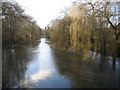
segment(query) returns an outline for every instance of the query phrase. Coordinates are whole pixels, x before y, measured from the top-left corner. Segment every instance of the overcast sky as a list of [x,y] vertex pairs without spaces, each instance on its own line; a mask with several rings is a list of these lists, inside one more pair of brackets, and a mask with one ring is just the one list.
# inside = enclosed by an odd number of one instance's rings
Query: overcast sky
[[[66,8],[68,8],[73,4],[71,3],[77,0],[14,0],[16,1],[24,8],[26,13],[33,17],[37,22],[38,25],[42,28],[43,28],[48,25],[51,20],[55,19],[61,15],[61,14],[60,12]],[[89,0],[80,0],[83,1],[91,1]],[[120,1],[118,0],[110,0],[113,1]],[[93,1],[95,0],[90,0]],[[99,0],[101,1],[103,0]]]
[[42,28],[43,28],[48,25],[50,21],[57,18],[59,15],[60,17],[60,12],[66,8],[71,6],[73,1],[77,1],[75,0],[15,0],[21,5],[22,5],[25,10],[26,13],[33,17],[34,17],[34,18],[37,22],[38,25]]

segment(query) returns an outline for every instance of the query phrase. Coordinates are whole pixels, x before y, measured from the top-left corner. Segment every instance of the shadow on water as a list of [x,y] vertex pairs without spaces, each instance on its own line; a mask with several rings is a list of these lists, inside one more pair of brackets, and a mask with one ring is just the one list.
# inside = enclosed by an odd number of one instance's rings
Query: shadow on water
[[120,69],[120,61],[118,59],[112,60],[109,58],[103,57],[92,59],[90,58],[86,59],[82,59],[81,56],[77,56],[70,53],[58,52],[56,52],[55,55],[57,57],[55,61],[57,67],[60,73],[65,76],[69,77],[72,81],[71,87],[74,88],[117,88],[118,86],[118,81],[119,77],[118,77],[120,74],[119,75]]
[[85,88],[100,87],[98,88],[106,87],[113,88],[118,87],[118,77],[120,72],[118,72],[118,71],[120,67],[120,63],[118,59],[111,60],[110,58],[102,57],[95,56],[97,57],[95,58],[91,57],[93,58],[84,59],[80,56],[77,56],[71,53],[67,52],[63,52],[52,50],[47,42],[45,38],[41,38],[41,42],[39,45],[31,46],[21,49],[11,49],[3,50],[3,61],[3,66],[2,71],[3,79],[2,84],[3,88],[13,88],[11,87],[18,88],[72,88]]
[[29,59],[27,58],[30,58],[26,56],[28,56],[28,53],[24,52],[22,51],[24,50],[17,50],[11,49],[9,50],[3,50],[2,55],[3,55],[2,58],[2,87],[5,88],[3,87],[7,88],[15,86],[18,86],[19,85],[19,81],[24,77],[24,72],[27,68],[26,67],[26,63],[27,63]]

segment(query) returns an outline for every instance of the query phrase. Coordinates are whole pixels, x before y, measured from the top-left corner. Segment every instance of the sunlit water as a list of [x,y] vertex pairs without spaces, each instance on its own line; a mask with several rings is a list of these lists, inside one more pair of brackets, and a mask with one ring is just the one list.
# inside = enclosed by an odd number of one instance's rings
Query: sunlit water
[[[28,87],[38,87],[38,88],[42,87],[42,88],[61,87],[69,87],[70,85],[70,80],[68,78],[64,78],[64,77],[60,75],[56,68],[54,61],[54,56],[51,49],[49,45],[45,43],[46,39],[44,38],[42,38],[41,41],[41,43],[37,46],[38,48],[30,50],[30,52],[36,53],[32,58],[33,60],[32,61],[28,63],[27,68],[28,68],[25,73],[25,84],[24,84],[22,85],[28,85],[27,88]],[[29,85],[29,83],[31,85],[29,86]],[[61,81],[63,82],[58,82]]]
[[75,55],[71,53],[65,52],[56,51],[51,48],[49,44],[46,43],[46,39],[42,37],[40,45],[32,46],[22,49],[3,50],[3,87],[6,88],[79,88],[87,88],[96,87],[100,88],[105,87],[113,88],[118,87],[119,79],[118,75],[119,73],[120,63],[118,59],[115,61],[112,60],[104,57],[100,58],[93,59],[91,58],[86,60],[81,58],[80,56]]

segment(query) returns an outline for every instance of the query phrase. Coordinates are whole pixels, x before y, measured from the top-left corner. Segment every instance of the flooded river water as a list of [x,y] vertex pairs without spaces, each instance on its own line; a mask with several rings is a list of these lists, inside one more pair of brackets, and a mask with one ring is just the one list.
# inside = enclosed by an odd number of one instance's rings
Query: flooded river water
[[101,57],[93,59],[93,57],[88,59],[83,59],[79,56],[68,52],[63,52],[57,51],[52,49],[49,44],[46,43],[47,40],[45,38],[41,38],[41,43],[35,46],[26,47],[26,48],[11,49],[3,50],[2,63],[3,63],[2,72],[2,78],[3,76],[2,84],[3,88],[108,88],[118,88],[119,78],[120,60],[116,59],[114,62],[111,58]]

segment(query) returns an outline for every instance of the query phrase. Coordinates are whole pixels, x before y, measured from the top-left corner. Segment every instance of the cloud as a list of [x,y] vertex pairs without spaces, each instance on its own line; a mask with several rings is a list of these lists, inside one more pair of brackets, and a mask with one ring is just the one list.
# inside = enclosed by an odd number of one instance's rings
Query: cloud
[[34,17],[34,18],[37,22],[39,26],[40,24],[40,27],[44,28],[51,20],[57,18],[59,15],[60,17],[60,11],[64,9],[65,7],[69,7],[72,3],[71,2],[76,0],[15,0],[21,5],[25,8],[25,12],[33,17]]

